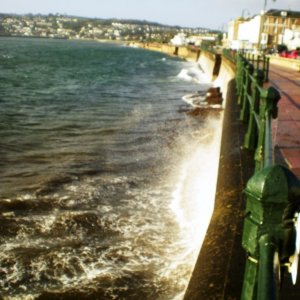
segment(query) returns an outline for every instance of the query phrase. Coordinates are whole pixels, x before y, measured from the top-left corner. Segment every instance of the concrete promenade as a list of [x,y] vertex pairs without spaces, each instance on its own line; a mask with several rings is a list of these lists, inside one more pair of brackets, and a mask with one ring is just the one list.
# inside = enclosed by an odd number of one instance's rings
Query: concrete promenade
[[271,85],[278,89],[281,95],[281,98],[278,104],[278,118],[273,123],[273,145],[275,149],[275,157],[276,163],[280,163],[285,165],[292,170],[300,180],[300,72],[292,69],[271,64],[270,66],[269,79],[268,85]]
[[[281,98],[278,104],[278,115],[277,119],[273,121],[273,145],[275,153],[275,163],[282,164],[288,167],[298,178],[300,181],[300,72],[296,70],[292,66],[279,66],[274,64],[270,64],[269,79],[267,86],[273,86],[280,92]],[[290,278],[290,274],[286,273],[284,277],[282,288],[280,296],[280,300],[292,300],[300,299],[300,266],[298,266],[298,277],[297,284],[293,286]]]

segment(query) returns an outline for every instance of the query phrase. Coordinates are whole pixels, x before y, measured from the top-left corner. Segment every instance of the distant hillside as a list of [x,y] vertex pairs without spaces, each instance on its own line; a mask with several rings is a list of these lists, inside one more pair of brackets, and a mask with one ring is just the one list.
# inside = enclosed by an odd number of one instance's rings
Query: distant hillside
[[169,42],[172,37],[178,33],[182,33],[189,35],[218,34],[218,32],[204,28],[192,28],[176,26],[171,26],[145,20],[119,19],[114,18],[110,19],[90,18],[74,16],[55,14],[44,15],[38,14],[31,14],[21,15],[0,13],[0,35],[5,36],[43,37],[54,38],[81,39],[130,40],[146,41]]
[[[1,13],[0,11],[0,18],[3,17],[30,17],[28,18],[37,17],[47,18],[52,17],[77,18],[78,20],[95,22],[97,23],[106,25],[111,24],[117,22],[123,24],[128,24],[139,25],[146,26],[144,25],[152,26],[170,28],[182,29],[187,28],[191,29],[193,27],[185,27],[177,25],[170,25],[162,24],[157,22],[145,20],[132,19],[128,19],[108,18],[109,19],[101,18],[92,18],[77,16],[70,15],[54,14],[43,15],[41,14],[29,14],[21,15],[15,14]],[[208,28],[200,27],[196,27],[195,29],[208,31],[211,32],[216,32],[216,30],[212,30]]]

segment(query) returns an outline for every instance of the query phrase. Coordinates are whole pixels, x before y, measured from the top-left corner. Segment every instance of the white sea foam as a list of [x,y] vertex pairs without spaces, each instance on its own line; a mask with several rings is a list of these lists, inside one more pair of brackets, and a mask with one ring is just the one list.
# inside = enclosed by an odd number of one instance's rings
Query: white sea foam
[[[181,249],[182,253],[178,253],[178,261],[173,263],[185,262],[191,266],[194,265],[199,251],[203,242],[210,220],[213,211],[219,160],[219,156],[221,136],[222,118],[218,120],[209,120],[208,126],[211,130],[210,131],[211,136],[205,144],[202,138],[201,144],[194,141],[189,143],[191,148],[186,150],[191,154],[180,162],[178,168],[178,176],[177,183],[173,192],[170,207],[173,212],[180,227],[180,236],[181,246],[176,248]],[[190,272],[193,270],[190,267]]]
[[6,59],[10,59],[15,58],[11,55],[5,54],[0,55],[2,56],[2,58]]
[[198,64],[196,63],[187,62],[185,65],[186,66],[182,69],[181,70],[177,76],[177,77],[186,81],[193,82],[201,84],[210,84],[211,81],[207,74],[203,72]]
[[205,106],[207,105],[207,101],[205,101],[206,99],[205,95],[197,93],[192,93],[194,94],[189,94],[182,97],[182,100],[187,103],[191,105],[193,107],[198,107]]
[[[218,148],[218,140],[221,121],[211,121],[203,128],[197,128],[187,136],[181,135],[176,148],[179,149],[176,158],[182,157],[171,170],[170,177],[159,185],[144,189],[137,188],[124,190],[124,199],[118,199],[118,209],[114,208],[107,203],[99,204],[94,211],[57,211],[48,219],[42,215],[32,215],[25,220],[18,217],[22,224],[30,220],[36,229],[43,234],[50,234],[53,229],[58,228],[67,234],[59,238],[52,237],[48,244],[40,240],[31,238],[32,233],[27,230],[19,233],[19,239],[12,244],[7,243],[5,250],[2,246],[2,252],[12,252],[17,248],[40,249],[40,244],[52,251],[50,256],[47,252],[38,255],[31,260],[31,269],[34,275],[34,280],[39,284],[39,276],[51,276],[68,289],[91,284],[93,280],[101,281],[101,277],[119,278],[135,272],[143,272],[150,269],[153,273],[154,285],[171,280],[176,287],[186,287],[205,233],[208,225],[213,206],[217,168]],[[97,180],[101,183],[101,178],[88,178],[79,182],[74,187],[74,183],[65,184],[64,189],[68,192],[68,196],[60,196],[61,201],[69,209],[79,204],[88,203],[103,192],[108,191],[114,195],[114,191],[119,187],[126,187],[129,181],[135,181],[129,176],[113,176],[108,174],[102,184],[96,184]],[[89,213],[101,214],[102,227],[111,229],[121,234],[117,244],[111,244],[98,253],[94,251],[101,243],[80,248],[75,251],[70,247],[64,247],[64,243],[84,242],[86,235],[80,224],[68,227],[78,217]],[[9,271],[11,282],[21,281],[25,271],[21,261],[11,267]],[[170,197],[169,189],[172,185],[176,186]],[[174,217],[170,214],[170,210],[175,217],[176,224],[166,224],[174,221]],[[60,263],[56,265],[51,265],[54,260]],[[52,267],[54,274],[50,275],[49,271]],[[118,289],[126,289],[126,286],[119,286]],[[27,291],[24,291],[22,297],[26,297]],[[181,299],[181,293],[174,299]],[[27,195],[25,199],[32,198]],[[112,290],[111,294],[117,292]]]

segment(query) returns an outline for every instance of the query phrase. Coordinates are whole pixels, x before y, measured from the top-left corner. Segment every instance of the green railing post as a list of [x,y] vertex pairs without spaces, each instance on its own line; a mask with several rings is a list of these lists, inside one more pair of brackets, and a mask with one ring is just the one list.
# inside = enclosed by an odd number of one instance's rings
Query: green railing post
[[245,191],[246,197],[246,207],[242,241],[242,245],[248,256],[244,278],[241,300],[276,300],[280,283],[280,274],[279,269],[285,267],[290,261],[295,251],[295,242],[296,238],[295,223],[295,214],[299,210],[300,196],[300,183],[292,172],[285,167],[276,165],[265,168],[251,177],[247,184]]
[[248,95],[252,94],[251,93],[251,77],[249,76],[252,76],[254,69],[253,65],[251,64],[247,64],[245,68],[245,78],[243,90],[243,94],[241,96],[241,105],[240,120],[244,121],[244,122],[248,121],[249,117],[249,111],[250,107],[248,99]]
[[260,62],[261,58],[260,55],[257,55],[256,58],[256,69],[260,69]]
[[251,85],[251,93],[250,114],[248,124],[247,132],[246,132],[243,146],[247,149],[254,149],[256,145],[257,138],[257,134],[258,130],[255,118],[255,115],[257,115],[259,111],[260,97],[260,90],[263,84],[263,71],[259,70],[256,70],[254,74],[254,78]]
[[264,234],[259,239],[259,257],[258,276],[257,297],[258,300],[269,300],[278,298],[280,282],[280,264],[278,252],[277,247],[277,243],[275,239],[267,234]]
[[262,83],[268,81],[269,59],[264,56],[253,58],[253,64],[256,63],[257,67],[262,67],[262,71],[256,71],[254,76],[251,76],[254,67],[240,54],[237,61],[237,79],[239,102],[242,106],[240,118],[245,121],[249,119],[247,131],[244,142],[244,148],[255,148],[255,160],[256,164],[255,173],[248,182],[245,191],[247,198],[242,243],[248,257],[245,270],[241,300],[277,300],[279,294],[281,271],[287,268],[290,273],[293,268],[292,263],[297,262],[298,251],[295,245],[296,240],[300,238],[296,229],[296,225],[300,217],[300,182],[294,174],[286,168],[278,165],[273,166],[272,127],[271,120],[277,117],[277,104],[280,98],[279,92],[274,88],[262,89]]
[[245,61],[241,54],[238,54],[237,63],[237,74],[236,76],[237,88],[238,104],[242,103],[241,102],[242,96],[244,92],[243,90],[244,86],[245,76]]
[[[271,116],[276,119],[277,115],[277,104],[280,98],[280,94],[274,87],[270,87],[267,89],[262,89],[259,110],[259,126],[257,146],[255,153],[255,160],[256,162],[255,167],[255,171],[262,169],[266,164],[264,160],[265,156],[265,139],[266,135],[269,135],[269,132],[266,132],[266,122],[270,122]],[[269,130],[271,129],[270,126],[268,126]]]
[[264,82],[268,82],[269,80],[269,62],[270,58],[265,56],[264,57],[263,62],[264,78]]

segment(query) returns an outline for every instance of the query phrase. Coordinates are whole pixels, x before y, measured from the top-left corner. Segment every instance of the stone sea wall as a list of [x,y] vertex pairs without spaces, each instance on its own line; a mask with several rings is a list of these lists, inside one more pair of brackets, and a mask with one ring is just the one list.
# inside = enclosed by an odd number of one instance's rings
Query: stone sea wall
[[214,81],[214,85],[219,86],[220,86],[222,92],[224,96],[224,101],[225,101],[223,106],[225,107],[226,103],[226,99],[228,96],[229,91],[229,87],[234,79],[235,77],[236,67],[230,60],[223,56],[222,55],[220,67],[218,74]]
[[235,65],[230,61],[224,57],[219,54],[215,54],[211,52],[205,51],[195,47],[191,46],[183,46],[177,47],[169,44],[155,43],[138,43],[136,42],[130,45],[135,46],[153,51],[157,51],[165,53],[169,55],[176,56],[191,61],[198,62],[199,66],[210,78],[214,85],[220,87],[224,99],[225,101],[228,90],[228,85],[231,80],[235,77]]
[[188,47],[185,46],[181,47],[177,47],[169,44],[157,43],[144,43],[134,42],[129,45],[147,49],[149,50],[162,52],[167,54],[176,56],[192,61],[197,61],[199,57],[200,53],[200,49],[197,48],[192,46]]
[[224,111],[220,155],[214,211],[195,266],[183,300],[216,299],[222,300],[233,299],[240,299],[244,271],[245,253],[241,246],[241,241],[243,222],[244,204],[242,191],[246,181],[253,172],[249,158],[240,151],[245,129],[238,120],[240,108],[237,104],[237,99],[235,81],[235,65],[224,56],[201,50],[197,51],[187,48],[178,48],[167,45],[151,45],[142,46],[150,50],[160,51],[172,55],[176,55],[189,60],[197,61],[204,72],[210,76],[214,86],[219,87],[222,93]]
[[226,104],[226,100],[228,97],[229,90],[229,86],[232,86],[232,81],[234,81],[235,75],[235,70],[236,72],[235,66],[231,61],[224,56],[205,51],[201,51],[198,60],[199,65],[205,73],[209,75],[215,87],[220,87],[223,97],[223,107],[225,108]]
[[222,55],[215,54],[208,52],[202,51],[198,61],[201,67],[207,74],[211,75],[213,85],[220,87],[223,97],[223,105],[224,111],[217,183],[213,215],[212,216],[191,277],[186,291],[184,296],[184,300],[215,299],[221,300],[236,299],[240,299],[244,271],[245,257],[245,253],[241,246],[241,241],[244,211],[243,188],[248,177],[252,174],[251,164],[248,157],[245,157],[240,150],[245,128],[239,121],[239,113],[240,109],[237,103],[237,99],[235,81],[235,66],[232,62]]

